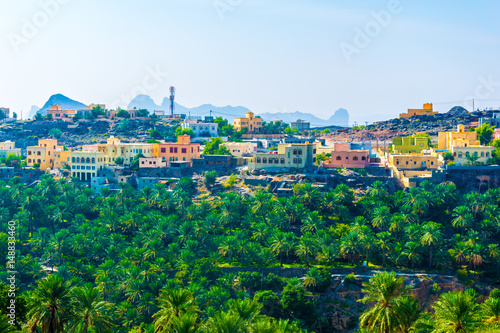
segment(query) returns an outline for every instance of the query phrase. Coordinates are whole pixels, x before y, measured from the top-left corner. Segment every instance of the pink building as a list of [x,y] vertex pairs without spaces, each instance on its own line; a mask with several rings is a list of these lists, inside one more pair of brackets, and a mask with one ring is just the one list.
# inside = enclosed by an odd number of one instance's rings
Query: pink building
[[500,139],[500,128],[496,128],[494,134],[493,139]]
[[369,164],[369,150],[353,150],[349,149],[349,143],[335,143],[333,148],[331,152],[331,156],[329,160],[323,163],[323,167],[330,168],[335,168],[339,167],[344,168],[366,168]]

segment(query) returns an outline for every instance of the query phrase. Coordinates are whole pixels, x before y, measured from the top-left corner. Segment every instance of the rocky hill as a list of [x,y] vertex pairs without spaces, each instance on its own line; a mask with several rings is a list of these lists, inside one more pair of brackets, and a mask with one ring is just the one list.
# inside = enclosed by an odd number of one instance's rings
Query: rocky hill
[[483,117],[490,117],[493,111],[480,111],[471,113],[461,107],[453,107],[450,111],[432,116],[425,115],[419,116],[415,116],[409,119],[404,119],[396,118],[371,124],[362,129],[351,129],[347,131],[341,131],[329,136],[331,140],[343,140],[350,139],[356,141],[383,141],[390,140],[395,136],[409,135],[421,132],[426,133],[432,136],[437,136],[438,132],[449,131],[456,130],[457,125],[462,124],[476,126],[479,119]]

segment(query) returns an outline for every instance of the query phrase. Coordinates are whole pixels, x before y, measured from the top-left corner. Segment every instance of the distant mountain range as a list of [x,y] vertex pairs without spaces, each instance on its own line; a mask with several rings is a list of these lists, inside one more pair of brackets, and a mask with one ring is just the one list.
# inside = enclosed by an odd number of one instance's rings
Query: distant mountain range
[[[349,114],[347,110],[343,109],[339,109],[328,119],[322,119],[317,117],[310,113],[304,113],[299,111],[287,113],[268,113],[256,114],[262,117],[264,121],[281,120],[287,123],[295,122],[298,118],[311,123],[311,127],[318,127],[331,125],[344,126],[348,126],[349,122]],[[202,117],[210,115],[211,110],[214,117],[221,116],[232,123],[235,117],[244,117],[246,113],[251,111],[247,108],[242,106],[226,106],[220,107],[209,104],[205,104],[194,108],[187,108],[175,102],[175,111],[176,113]],[[41,109],[33,105],[29,114],[29,118],[33,118],[37,112],[45,115],[52,105],[61,105],[61,109],[85,109],[86,105],[80,102],[71,99],[61,94],[56,94],[51,96]],[[170,110],[170,101],[166,96],[160,105],[157,105],[151,97],[147,95],[138,95],[128,104],[128,109],[146,109],[151,113],[157,110],[161,110],[167,112]]]
[[344,126],[348,126],[349,122],[349,114],[347,110],[341,108],[336,111],[329,119],[322,119],[317,117],[310,113],[304,113],[299,111],[287,113],[265,113],[259,114],[264,120],[268,121],[277,120],[281,120],[287,123],[295,122],[298,119],[300,119],[311,123],[311,127],[322,127],[331,125]]
[[[347,110],[343,109],[339,109],[328,119],[321,119],[309,113],[303,113],[298,111],[287,113],[269,113],[255,114],[262,117],[266,121],[281,120],[287,123],[295,122],[298,118],[305,121],[310,122],[312,127],[316,127],[332,125],[343,126],[348,126],[349,122],[349,114]],[[187,108],[176,103],[174,112],[194,116],[206,116],[210,114],[211,109],[213,116],[221,116],[232,122],[235,117],[244,117],[246,113],[251,111],[248,108],[240,106],[233,106],[217,107],[210,104],[206,104],[193,108]],[[161,105],[157,105],[151,97],[147,95],[139,95],[129,103],[128,108],[146,109],[151,112],[158,110],[162,110],[168,112],[170,108],[170,101],[166,96],[163,100]]]

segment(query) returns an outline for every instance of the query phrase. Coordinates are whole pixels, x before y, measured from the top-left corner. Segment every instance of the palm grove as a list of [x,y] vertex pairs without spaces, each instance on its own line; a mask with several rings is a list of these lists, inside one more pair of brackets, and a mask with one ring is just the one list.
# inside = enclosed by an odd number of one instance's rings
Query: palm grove
[[[295,186],[292,197],[278,199],[263,189],[246,198],[229,191],[221,194],[196,196],[196,184],[189,178],[180,179],[173,192],[160,185],[138,191],[122,183],[120,191],[111,193],[105,188],[97,195],[77,182],[45,176],[34,188],[27,188],[16,179],[0,185],[1,215],[0,246],[2,253],[7,253],[7,222],[15,221],[18,239],[16,265],[18,273],[17,327],[11,327],[5,314],[7,286],[0,284],[1,331],[50,332],[274,332],[332,331],[329,323],[321,318],[321,302],[318,298],[331,284],[330,268],[337,267],[353,267],[365,261],[371,265],[458,273],[465,278],[479,275],[498,284],[499,258],[500,190],[490,190],[483,194],[460,194],[453,184],[434,185],[424,182],[420,187],[389,194],[379,181],[366,191],[354,191],[343,183],[324,195],[308,183]],[[500,319],[500,294],[495,291],[482,303],[474,291],[442,293],[430,312],[422,311],[402,278],[390,273],[379,273],[363,285],[365,311],[353,325],[363,332],[469,332],[494,330]],[[307,267],[304,279],[284,278],[273,274],[263,275],[260,267]],[[247,267],[247,271],[231,270],[230,266]],[[6,281],[7,273],[5,269],[1,273],[2,281]],[[47,277],[46,271],[53,268],[56,272]]]

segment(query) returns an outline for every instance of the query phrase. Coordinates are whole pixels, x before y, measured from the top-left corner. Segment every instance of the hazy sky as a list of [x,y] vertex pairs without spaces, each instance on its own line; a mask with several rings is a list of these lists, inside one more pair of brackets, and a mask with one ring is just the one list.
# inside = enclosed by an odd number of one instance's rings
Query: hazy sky
[[433,102],[437,111],[447,111],[452,105],[463,105],[470,108],[470,99],[476,97],[476,107],[500,107],[500,48],[499,1],[429,0],[352,1],[316,0],[84,0],[0,0],[0,105],[27,112],[32,105],[42,106],[51,94],[60,93],[87,104],[94,102],[105,103],[108,107],[125,106],[137,93],[148,93],[159,104],[172,84],[177,88],[177,102],[190,108],[202,104],[246,106],[257,113],[303,111],[327,118],[338,108],[347,108],[353,121],[363,122],[393,117],[409,108],[419,108],[426,102]]

